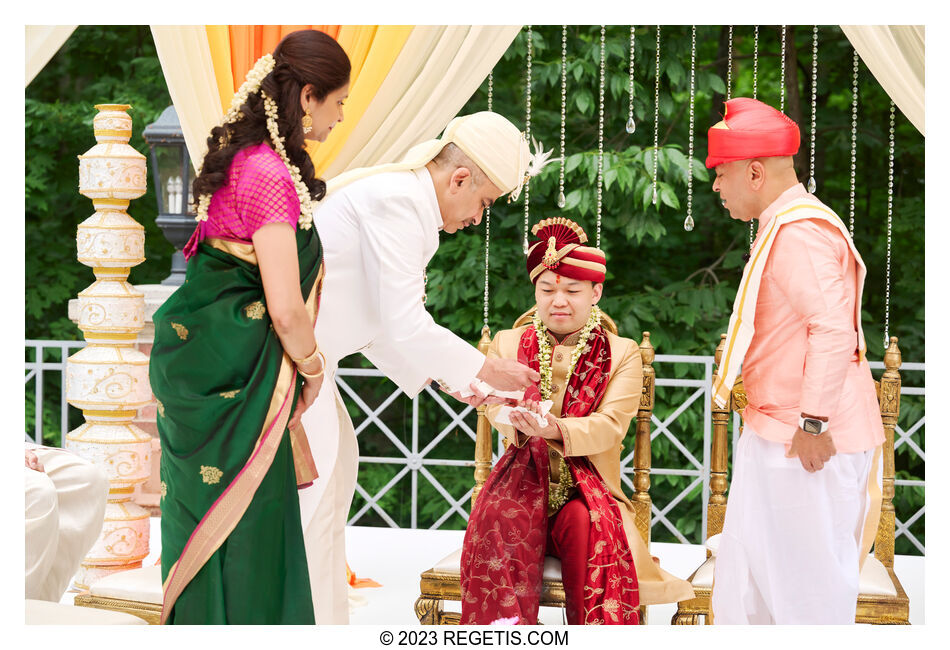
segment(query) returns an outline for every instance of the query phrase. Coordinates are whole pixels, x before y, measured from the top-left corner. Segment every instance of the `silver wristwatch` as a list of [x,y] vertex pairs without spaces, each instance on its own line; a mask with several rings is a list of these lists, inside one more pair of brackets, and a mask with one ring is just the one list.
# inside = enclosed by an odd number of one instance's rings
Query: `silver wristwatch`
[[799,418],[799,427],[805,432],[815,436],[821,435],[823,433],[829,428],[829,423],[815,418],[808,418],[801,416]]

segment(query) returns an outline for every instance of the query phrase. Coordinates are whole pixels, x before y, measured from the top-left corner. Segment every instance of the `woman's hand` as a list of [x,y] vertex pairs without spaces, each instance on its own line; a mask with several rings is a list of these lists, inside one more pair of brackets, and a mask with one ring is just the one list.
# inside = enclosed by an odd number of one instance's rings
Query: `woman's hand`
[[288,423],[288,428],[293,429],[299,426],[302,415],[312,404],[319,394],[322,384],[324,375],[322,374],[315,378],[306,378],[294,411]]

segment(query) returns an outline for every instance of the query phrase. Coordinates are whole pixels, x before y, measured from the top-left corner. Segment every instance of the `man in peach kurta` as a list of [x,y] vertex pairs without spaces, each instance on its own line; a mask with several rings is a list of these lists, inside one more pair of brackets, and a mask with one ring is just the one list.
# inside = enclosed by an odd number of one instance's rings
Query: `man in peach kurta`
[[729,501],[715,566],[712,606],[714,623],[845,624],[854,622],[860,565],[870,546],[865,524],[877,515],[874,485],[880,481],[876,452],[885,439],[860,323],[860,303],[866,268],[841,219],[797,182],[792,157],[799,150],[799,127],[782,113],[756,100],[738,97],[727,102],[723,121],[710,128],[707,166],[717,171],[713,187],[734,220],[758,220],[758,231],[737,295],[713,397],[724,405],[740,367],[749,402],[744,412],[744,430],[735,452]]
[[[584,386],[576,390],[571,376],[592,373],[595,363],[587,361],[591,343],[580,343],[590,325],[590,314],[602,294],[606,259],[600,250],[586,246],[586,235],[577,224],[561,217],[542,221],[532,231],[538,236],[527,257],[528,276],[535,284],[538,317],[550,348],[548,389],[542,370],[541,397],[549,390],[551,407],[542,424],[532,417],[500,405],[487,406],[486,415],[513,448],[523,448],[531,438],[542,438],[546,446],[549,487],[546,519],[538,522],[548,530],[537,539],[547,554],[560,558],[568,623],[636,622],[633,616],[604,617],[584,600],[591,590],[584,577],[595,563],[590,554],[589,537],[610,511],[616,512],[623,544],[617,562],[624,564],[624,557],[632,557],[633,567],[626,567],[607,582],[635,577],[640,605],[680,601],[694,596],[690,584],[658,568],[636,526],[634,507],[621,488],[621,448],[629,425],[639,408],[642,385],[642,364],[638,342],[595,327],[593,331],[603,331],[609,349],[605,388]],[[507,599],[506,587],[493,578],[490,596],[481,587],[486,579],[472,587],[465,574],[489,570],[480,567],[477,555],[467,569],[463,550],[463,623],[491,622],[492,616],[484,613],[487,598]],[[578,474],[564,461],[587,459],[613,504],[602,512],[592,508],[574,484]],[[519,351],[539,334],[532,329],[536,324],[498,332],[488,351],[488,358],[519,359]],[[568,395],[579,391],[595,395],[589,414],[573,417],[566,406]],[[507,514],[494,521],[481,521],[485,529],[500,528],[502,538],[522,538]],[[473,510],[465,541],[475,547],[492,532],[477,529],[478,514]],[[499,461],[478,499],[486,499],[495,474],[504,463]],[[516,583],[512,589],[540,589],[540,584]],[[502,560],[507,566],[518,560],[508,555]],[[608,595],[603,606],[609,608],[613,597]],[[528,409],[538,406],[529,399]]]

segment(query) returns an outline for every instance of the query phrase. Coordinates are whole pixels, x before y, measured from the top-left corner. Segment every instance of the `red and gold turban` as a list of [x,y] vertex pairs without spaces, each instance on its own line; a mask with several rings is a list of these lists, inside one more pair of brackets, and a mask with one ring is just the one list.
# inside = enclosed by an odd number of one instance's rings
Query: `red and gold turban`
[[604,253],[596,248],[584,246],[587,241],[586,233],[578,224],[561,216],[541,221],[532,228],[532,233],[539,238],[529,248],[527,259],[527,269],[532,282],[536,282],[538,277],[546,270],[552,270],[557,274],[569,278],[600,283],[605,282],[606,260]]
[[800,145],[800,133],[797,124],[783,113],[755,99],[741,97],[728,100],[725,105],[724,119],[711,127],[708,131],[708,155],[705,162],[707,168],[713,168],[723,163],[760,157],[789,156],[797,153]]

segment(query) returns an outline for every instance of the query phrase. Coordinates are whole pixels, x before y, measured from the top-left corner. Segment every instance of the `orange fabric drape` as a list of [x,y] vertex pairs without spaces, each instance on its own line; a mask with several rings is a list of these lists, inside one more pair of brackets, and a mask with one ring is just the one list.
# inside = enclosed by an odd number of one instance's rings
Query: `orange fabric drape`
[[340,29],[340,25],[228,25],[231,60],[231,67],[233,86],[232,93],[237,91],[248,72],[262,55],[273,51],[282,38],[291,32],[303,29],[314,29],[325,32],[336,40]]
[[318,29],[335,38],[347,54],[351,63],[350,92],[343,124],[333,132],[326,143],[306,142],[307,149],[313,159],[318,174],[322,173],[333,161],[348,136],[363,115],[392,66],[412,30],[412,26],[340,25],[231,25],[227,26],[206,26],[213,67],[223,112],[229,107],[233,95],[243,82],[247,72],[264,53],[272,51],[284,36],[299,29]]

